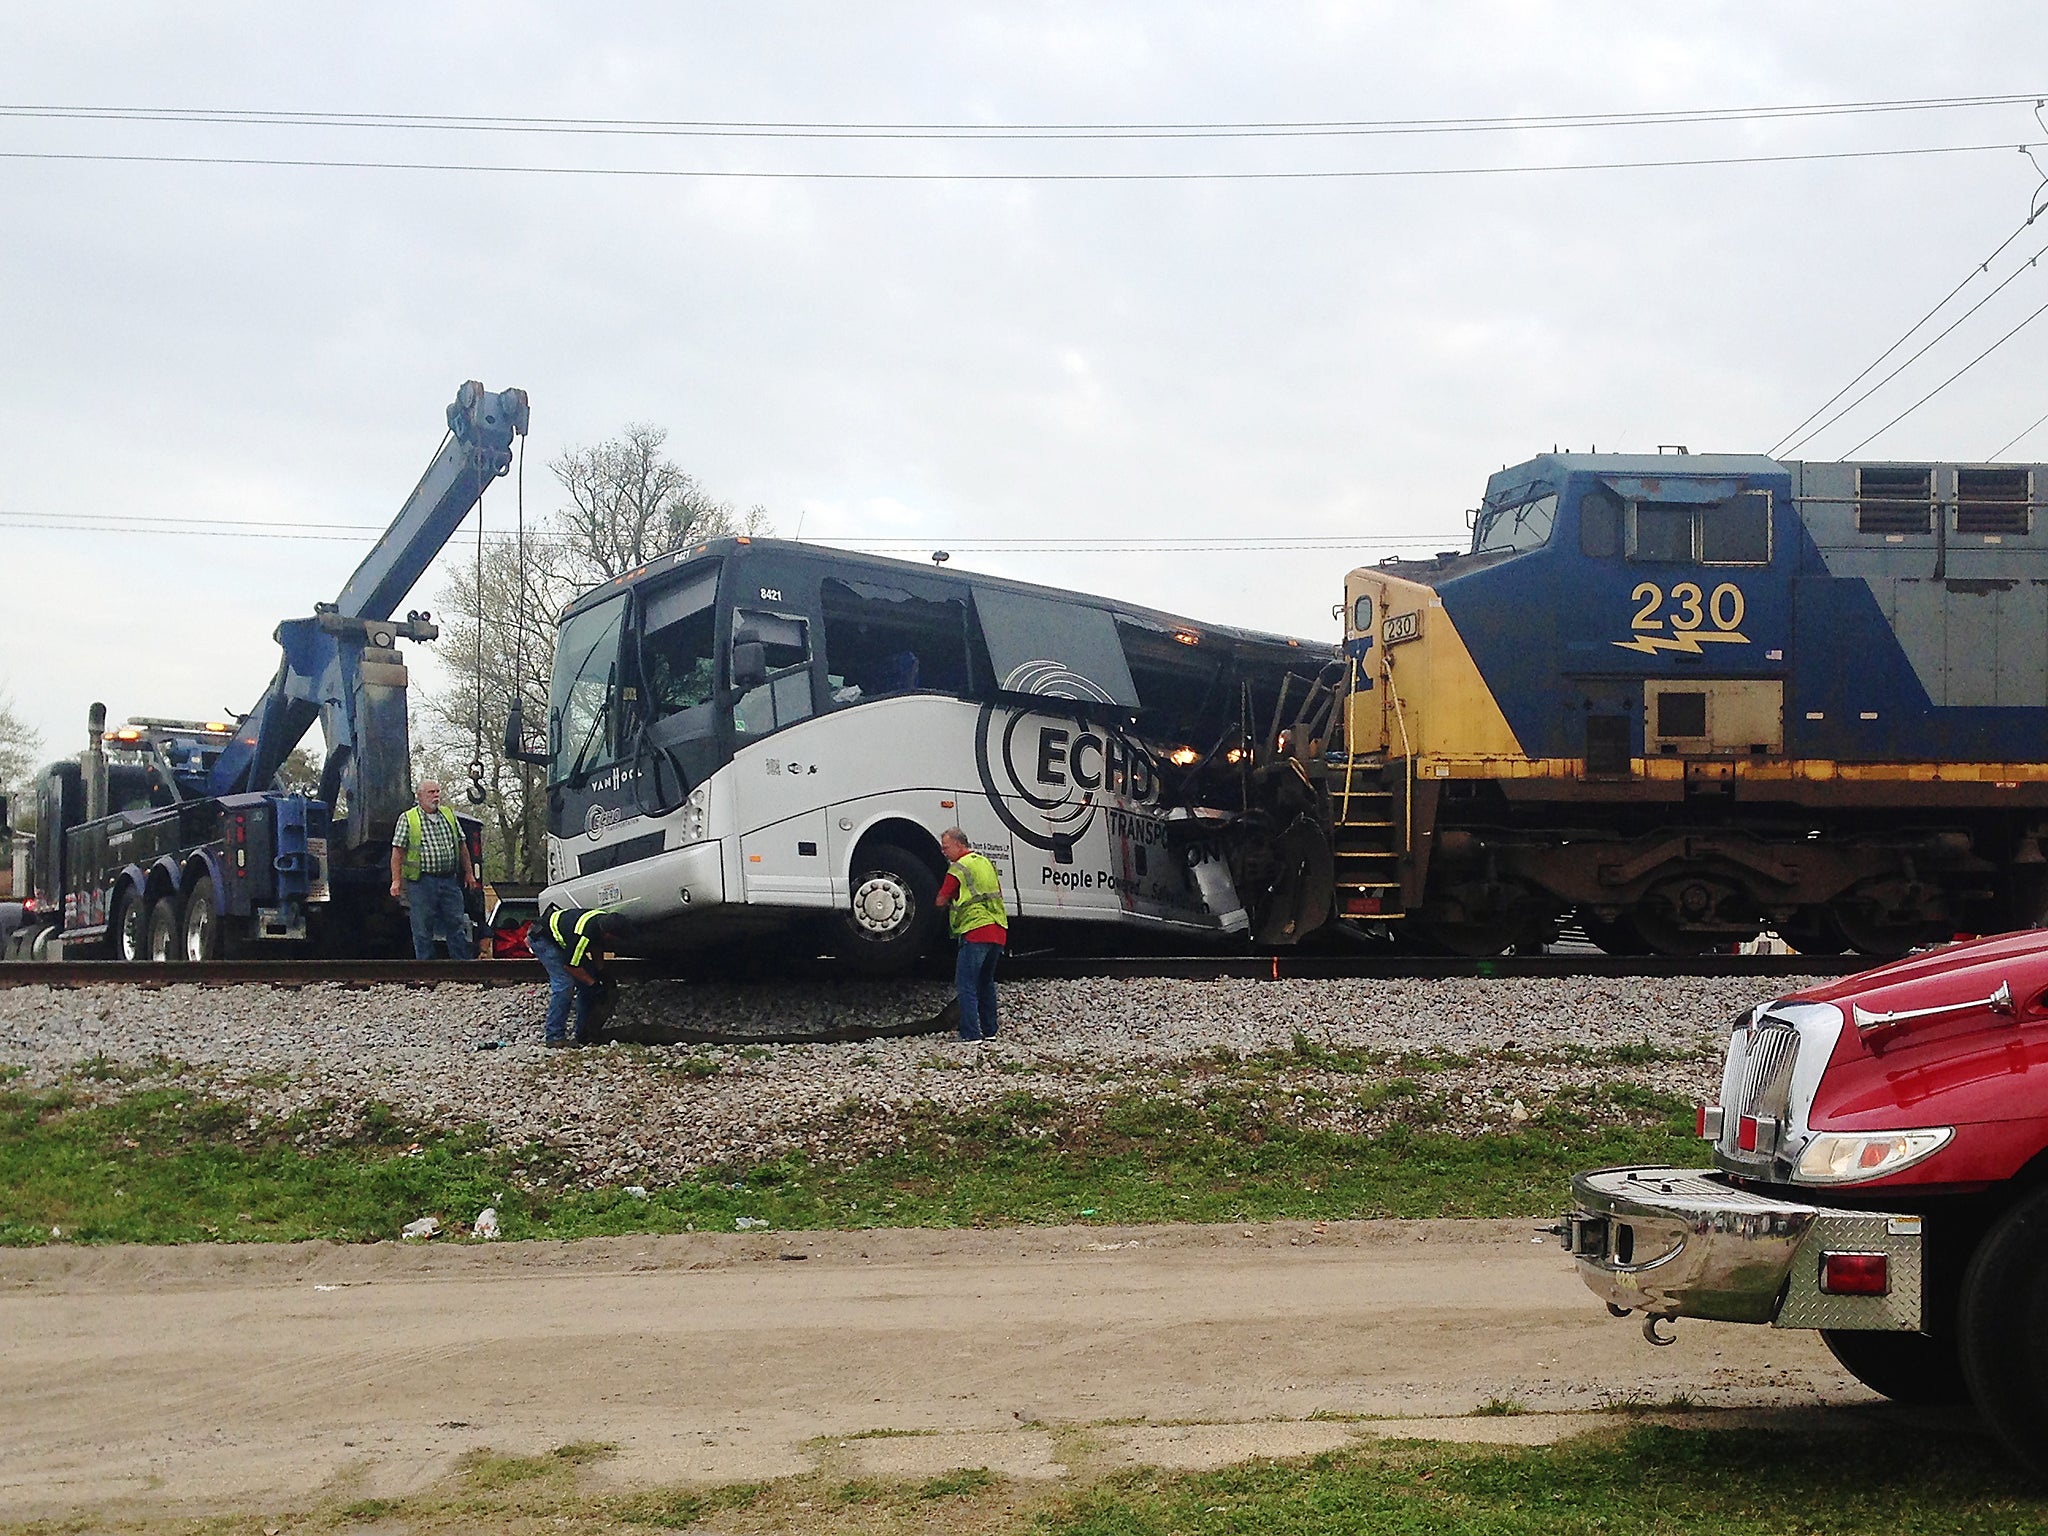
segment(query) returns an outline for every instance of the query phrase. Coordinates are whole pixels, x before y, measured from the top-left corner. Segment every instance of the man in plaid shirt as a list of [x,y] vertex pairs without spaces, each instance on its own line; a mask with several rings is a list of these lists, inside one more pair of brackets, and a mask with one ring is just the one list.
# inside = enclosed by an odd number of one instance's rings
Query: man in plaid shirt
[[451,959],[473,959],[476,953],[464,905],[464,888],[476,889],[478,883],[466,841],[453,811],[441,804],[441,786],[434,780],[422,780],[417,789],[417,804],[399,817],[393,831],[391,861],[391,896],[408,899],[415,958],[432,959],[435,934],[445,937]]

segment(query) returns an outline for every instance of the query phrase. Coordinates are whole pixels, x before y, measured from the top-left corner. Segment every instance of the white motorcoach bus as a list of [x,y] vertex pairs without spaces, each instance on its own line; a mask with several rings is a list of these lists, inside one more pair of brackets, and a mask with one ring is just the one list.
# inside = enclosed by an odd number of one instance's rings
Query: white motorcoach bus
[[1306,734],[1328,720],[1333,647],[1211,626],[1098,598],[785,541],[733,537],[665,556],[580,598],[561,619],[546,728],[549,884],[542,901],[623,909],[641,952],[679,954],[805,923],[810,941],[873,973],[901,969],[945,929],[933,903],[945,868],[936,837],[955,824],[998,866],[1013,917],[1133,925],[1204,940],[1258,929],[1260,901],[1289,882],[1274,873],[1274,834],[1308,819],[1260,787],[1288,766],[1270,759],[1287,721]]

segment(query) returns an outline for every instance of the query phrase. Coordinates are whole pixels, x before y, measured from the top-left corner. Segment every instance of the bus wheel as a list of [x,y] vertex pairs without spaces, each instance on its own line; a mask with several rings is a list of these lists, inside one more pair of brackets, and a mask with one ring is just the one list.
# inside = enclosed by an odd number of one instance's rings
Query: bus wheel
[[877,842],[862,849],[853,864],[850,908],[838,914],[835,950],[852,967],[871,975],[896,974],[911,967],[928,948],[937,926],[937,881],[923,861],[898,845]]

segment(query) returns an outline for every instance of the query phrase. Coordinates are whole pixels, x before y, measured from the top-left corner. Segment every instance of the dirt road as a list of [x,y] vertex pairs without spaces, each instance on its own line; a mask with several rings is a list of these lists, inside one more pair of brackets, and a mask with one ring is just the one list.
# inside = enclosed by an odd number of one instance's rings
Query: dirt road
[[[1681,1322],[1675,1347],[1651,1350],[1634,1324],[1608,1319],[1556,1248],[1524,1222],[1390,1222],[1238,1227],[729,1235],[435,1248],[327,1246],[37,1250],[0,1255],[0,1519],[106,1505],[169,1508],[318,1493],[391,1497],[430,1483],[473,1446],[527,1454],[579,1439],[619,1445],[606,1475],[630,1483],[769,1478],[850,1453],[869,1471],[912,1476],[949,1463],[1057,1476],[1057,1426],[1150,1418],[1216,1427],[1127,1426],[1094,1438],[1126,1458],[1184,1465],[1319,1449],[1383,1427],[1311,1419],[1311,1415],[1461,1416],[1490,1398],[1513,1398],[1545,1416],[1464,1420],[1471,1431],[1549,1437],[1620,1396],[1730,1406],[1869,1402],[1807,1334]],[[874,1430],[943,1431],[933,1436],[837,1441]]]

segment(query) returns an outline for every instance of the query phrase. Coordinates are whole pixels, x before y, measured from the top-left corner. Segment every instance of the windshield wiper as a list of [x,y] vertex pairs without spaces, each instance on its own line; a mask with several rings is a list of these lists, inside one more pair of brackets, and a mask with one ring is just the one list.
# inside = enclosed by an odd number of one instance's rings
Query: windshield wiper
[[607,671],[605,698],[599,709],[594,712],[591,724],[577,750],[566,778],[574,780],[581,777],[584,771],[586,756],[597,737],[600,728],[608,723],[612,707],[617,670],[616,664]]

